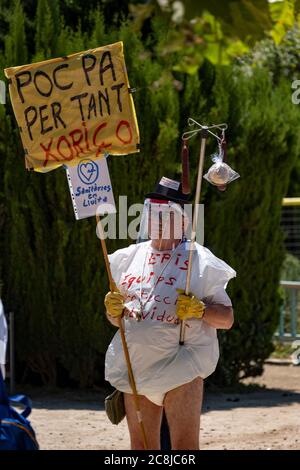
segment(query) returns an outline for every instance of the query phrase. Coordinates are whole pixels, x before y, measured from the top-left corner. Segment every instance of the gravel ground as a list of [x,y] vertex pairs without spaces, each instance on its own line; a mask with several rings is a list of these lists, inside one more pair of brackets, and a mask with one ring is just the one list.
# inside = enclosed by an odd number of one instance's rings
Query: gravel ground
[[[201,449],[233,449],[238,450],[265,449],[280,450],[287,449],[300,450],[300,367],[287,364],[266,364],[263,376],[245,382],[258,384],[265,387],[248,393],[206,393],[204,401],[201,422]],[[31,423],[36,431],[38,440],[42,449],[70,450],[129,449],[129,437],[125,420],[117,426],[113,426],[107,418],[103,406],[104,392],[56,392],[49,394],[42,390],[30,390],[34,408],[31,417]]]

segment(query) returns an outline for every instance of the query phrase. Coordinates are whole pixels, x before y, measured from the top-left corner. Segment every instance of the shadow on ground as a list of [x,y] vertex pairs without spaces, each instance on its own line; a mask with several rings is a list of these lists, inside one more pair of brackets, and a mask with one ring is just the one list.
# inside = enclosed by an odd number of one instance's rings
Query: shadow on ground
[[[209,389],[205,391],[202,412],[204,413],[214,410],[227,410],[239,408],[247,408],[288,406],[295,403],[300,405],[300,367],[296,367],[285,365],[268,365],[262,377],[253,378],[245,380],[243,384],[238,387],[238,392],[230,391],[231,392],[212,391]],[[40,388],[25,386],[19,386],[17,391],[28,395],[32,400],[34,409],[41,409],[46,408],[50,410],[81,410],[104,411],[104,398],[109,394],[111,389],[107,388],[100,389],[96,391],[88,391]]]

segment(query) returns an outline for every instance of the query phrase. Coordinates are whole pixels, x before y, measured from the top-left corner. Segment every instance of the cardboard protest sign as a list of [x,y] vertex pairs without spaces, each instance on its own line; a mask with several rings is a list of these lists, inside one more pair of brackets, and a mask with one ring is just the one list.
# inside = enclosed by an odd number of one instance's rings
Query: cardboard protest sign
[[122,155],[137,152],[139,147],[139,134],[133,101],[129,85],[123,53],[123,42],[118,43],[42,62],[5,69],[5,74],[9,81],[9,90],[14,111],[19,127],[25,153],[26,168],[38,171],[48,171],[65,164],[71,166],[76,165],[83,159],[88,158],[94,160],[108,153],[114,155]]
[[67,167],[67,177],[73,205],[75,216],[77,220],[89,217],[106,213],[115,213],[116,211],[110,178],[105,157],[95,161],[88,159],[83,159],[77,166]]

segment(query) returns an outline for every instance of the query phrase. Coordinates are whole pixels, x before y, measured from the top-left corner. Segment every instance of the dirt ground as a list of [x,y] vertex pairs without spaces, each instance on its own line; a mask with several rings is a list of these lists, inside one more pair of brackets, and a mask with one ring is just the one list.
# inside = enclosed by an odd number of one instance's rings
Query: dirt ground
[[[282,450],[287,449],[300,450],[300,367],[287,364],[266,364],[263,376],[249,380],[245,383],[254,383],[264,387],[255,391],[244,393],[206,393],[203,405],[200,442],[202,450],[217,449],[248,449],[259,449]],[[36,431],[38,440],[42,449],[70,450],[129,449],[129,437],[125,420],[117,426],[112,425],[106,416],[103,406],[104,393],[62,392],[56,392],[50,395],[40,391],[34,390],[31,394],[34,408],[31,417],[31,423]]]

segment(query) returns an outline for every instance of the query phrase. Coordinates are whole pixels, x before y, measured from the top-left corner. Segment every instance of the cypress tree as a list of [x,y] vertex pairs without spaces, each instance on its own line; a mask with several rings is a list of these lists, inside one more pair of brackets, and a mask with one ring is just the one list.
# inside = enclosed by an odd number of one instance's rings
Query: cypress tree
[[36,55],[34,58],[35,61],[42,60],[45,58],[50,58],[57,55],[57,44],[61,26],[59,6],[57,0],[38,0],[35,21],[35,39]]
[[[0,56],[2,68],[70,53],[122,40],[125,46],[125,57],[131,86],[138,88],[134,96],[141,137],[141,152],[135,155],[109,157],[108,161],[116,202],[119,195],[128,195],[128,204],[143,201],[143,197],[162,175],[173,177],[180,169],[180,137],[189,115],[204,123],[227,121],[229,125],[229,162],[241,175],[241,179],[233,183],[223,195],[204,181],[202,196],[206,206],[206,244],[236,269],[239,277],[229,286],[236,313],[236,325],[232,331],[221,334],[222,354],[216,380],[232,384],[240,375],[253,375],[261,372],[263,361],[271,351],[271,339],[278,317],[279,297],[277,291],[282,253],[282,235],[280,231],[281,198],[285,195],[291,170],[295,166],[298,149],[297,125],[298,109],[289,102],[289,83],[283,78],[272,82],[266,66],[248,76],[238,67],[215,68],[206,60],[196,75],[189,76],[172,71],[177,56],[162,57],[159,51],[170,26],[162,21],[158,22],[147,42],[131,29],[131,22],[125,21],[118,27],[108,26],[100,9],[95,11],[87,27],[87,18],[72,27],[60,20],[59,1],[39,0],[34,21],[36,47],[32,54],[28,54],[22,3],[18,0],[11,8],[8,33],[5,39],[5,49]],[[102,381],[104,353],[114,330],[105,320],[103,298],[108,288],[107,278],[99,241],[95,235],[95,220],[89,219],[75,222],[64,169],[60,169],[46,174],[29,173],[24,170],[23,153],[17,127],[9,104],[0,108],[1,127],[0,132],[0,243],[1,253],[0,276],[5,304],[16,312],[18,362],[30,373],[35,372],[44,383],[65,384],[70,378],[83,387]],[[195,139],[191,144],[192,181],[195,181],[200,142]],[[131,240],[107,240],[109,252],[128,244]],[[211,139],[207,148],[206,168],[210,165],[209,156],[216,149]],[[180,90],[174,82],[174,78],[183,85]],[[79,1],[79,11],[85,6]]]
[[235,327],[229,332],[219,332],[222,339],[222,352],[218,372],[212,379],[231,384],[236,382],[238,378],[261,374],[264,360],[269,356],[273,349],[272,338],[278,324],[281,299],[279,291],[280,271],[284,256],[283,235],[280,225],[281,215],[281,201],[287,192],[291,170],[295,166],[299,151],[299,138],[296,131],[300,110],[288,99],[290,91],[289,83],[282,79],[275,88],[269,71],[256,69],[251,77],[244,75],[240,70],[234,70],[234,75],[228,70],[218,74],[212,93],[215,98],[215,106],[210,110],[211,122],[218,120],[228,122],[229,126],[229,163],[240,173],[241,178],[233,183],[225,194],[221,194],[216,190],[210,187],[207,193],[206,226],[208,245],[221,257],[228,261],[237,270],[237,279],[231,283],[229,289],[235,308]]
[[24,14],[22,5],[20,0],[15,0],[10,11],[9,16],[9,32],[5,39],[5,51],[7,62],[10,62],[14,64],[27,63],[28,58],[24,25]]

